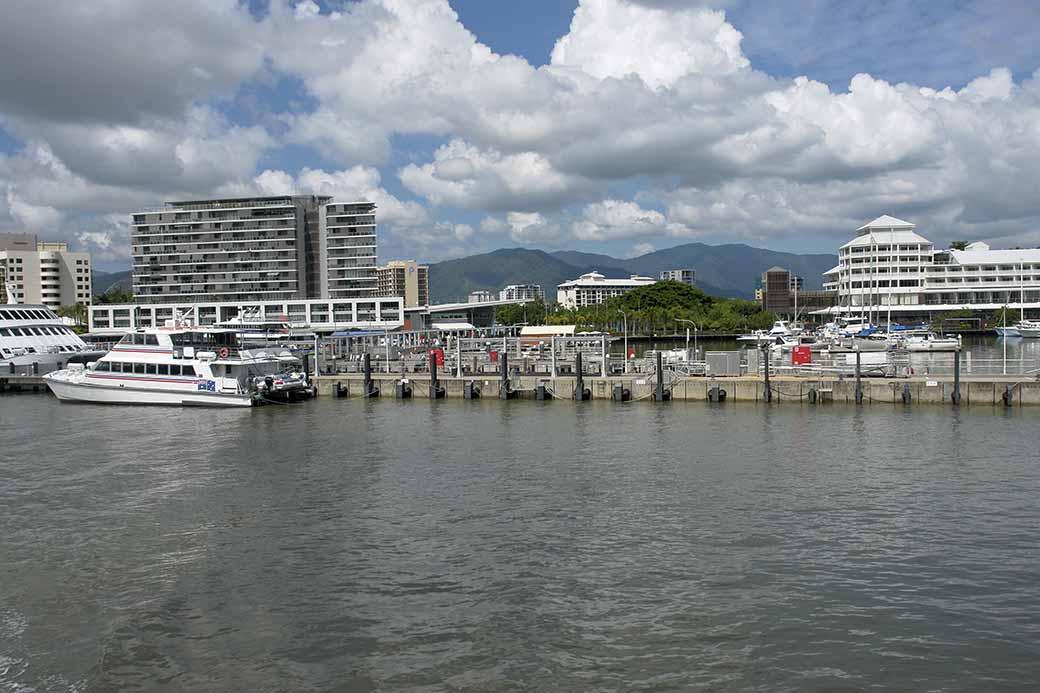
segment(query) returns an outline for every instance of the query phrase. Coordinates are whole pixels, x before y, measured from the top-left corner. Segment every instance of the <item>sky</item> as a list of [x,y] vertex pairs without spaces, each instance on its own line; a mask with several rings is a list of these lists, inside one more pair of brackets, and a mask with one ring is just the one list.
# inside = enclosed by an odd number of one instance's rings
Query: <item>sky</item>
[[628,257],[689,242],[740,243],[794,252],[833,252],[863,224],[884,213],[907,219],[938,245],[960,239],[989,241],[994,247],[1040,246],[1040,50],[1040,3],[1032,1],[782,0],[342,0],[93,0],[87,4],[12,0],[0,6],[0,231],[31,231],[91,252],[98,269],[119,270],[130,267],[128,214],[172,200],[253,195],[321,194],[378,204],[380,261],[399,258],[433,261],[512,246],[581,250]]

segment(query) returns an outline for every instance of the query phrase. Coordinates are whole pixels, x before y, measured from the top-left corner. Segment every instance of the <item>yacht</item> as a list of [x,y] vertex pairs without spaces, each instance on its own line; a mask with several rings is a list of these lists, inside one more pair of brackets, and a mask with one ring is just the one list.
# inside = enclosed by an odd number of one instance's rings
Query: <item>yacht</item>
[[45,381],[59,400],[99,403],[247,407],[275,398],[288,398],[311,390],[306,376],[298,367],[299,361],[288,352],[277,353],[267,350],[242,348],[238,330],[194,327],[141,328],[126,335],[101,359],[86,366],[76,365],[44,376]]
[[741,336],[737,338],[737,342],[754,342],[758,344],[772,344],[777,342],[778,338],[787,337],[795,333],[787,321],[781,320],[776,320],[770,330],[756,330],[749,334]]
[[1030,320],[1021,320],[1015,325],[1015,329],[1018,331],[1018,335],[1024,338],[1040,338],[1040,321]]
[[8,304],[0,304],[0,369],[32,367],[35,363],[41,372],[59,368],[70,362],[93,360],[105,353],[93,349],[74,332],[48,306],[35,304]]
[[948,352],[957,351],[961,345],[961,335],[942,336],[930,331],[910,333],[903,338],[902,345],[909,352]]

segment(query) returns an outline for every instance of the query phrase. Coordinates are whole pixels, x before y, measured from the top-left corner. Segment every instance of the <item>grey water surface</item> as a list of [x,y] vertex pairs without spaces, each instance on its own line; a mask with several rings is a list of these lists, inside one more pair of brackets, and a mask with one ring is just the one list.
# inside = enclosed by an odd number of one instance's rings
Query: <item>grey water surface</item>
[[325,400],[242,411],[64,405],[45,395],[0,396],[0,691],[557,690],[962,691],[1037,690],[1040,669],[1040,411],[979,408],[803,406],[464,401]]

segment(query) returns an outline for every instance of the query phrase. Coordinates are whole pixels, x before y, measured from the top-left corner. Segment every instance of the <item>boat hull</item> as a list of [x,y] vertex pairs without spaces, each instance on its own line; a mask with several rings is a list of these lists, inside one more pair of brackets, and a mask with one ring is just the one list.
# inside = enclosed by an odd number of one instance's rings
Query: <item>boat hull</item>
[[254,403],[251,396],[239,394],[204,392],[182,392],[143,388],[131,388],[115,386],[90,384],[45,376],[44,380],[55,396],[62,402],[77,402],[103,404],[178,406],[234,407],[251,407]]
[[1017,328],[1019,335],[1023,338],[1035,339],[1040,338],[1040,328],[1024,328],[1020,327]]
[[1018,329],[1014,327],[999,327],[994,329],[999,337],[1021,337],[1020,333]]
[[908,352],[955,352],[959,347],[959,343],[955,341],[948,341],[946,342],[922,343],[908,343],[905,347]]

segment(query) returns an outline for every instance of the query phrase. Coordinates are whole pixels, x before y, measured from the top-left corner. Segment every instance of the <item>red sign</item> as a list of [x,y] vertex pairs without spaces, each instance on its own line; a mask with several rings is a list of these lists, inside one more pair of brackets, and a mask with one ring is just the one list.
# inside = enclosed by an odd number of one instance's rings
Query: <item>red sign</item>
[[792,351],[791,361],[792,365],[803,365],[812,363],[811,352],[811,347],[802,345],[804,346],[795,346]]
[[635,348],[631,346],[628,350],[627,354],[627,358],[630,359],[634,359],[636,354]]
[[497,363],[498,361],[498,352],[493,350],[489,354],[491,363]]
[[443,367],[445,362],[445,357],[444,350],[439,348],[430,350],[429,355],[434,355],[436,364],[439,367]]

